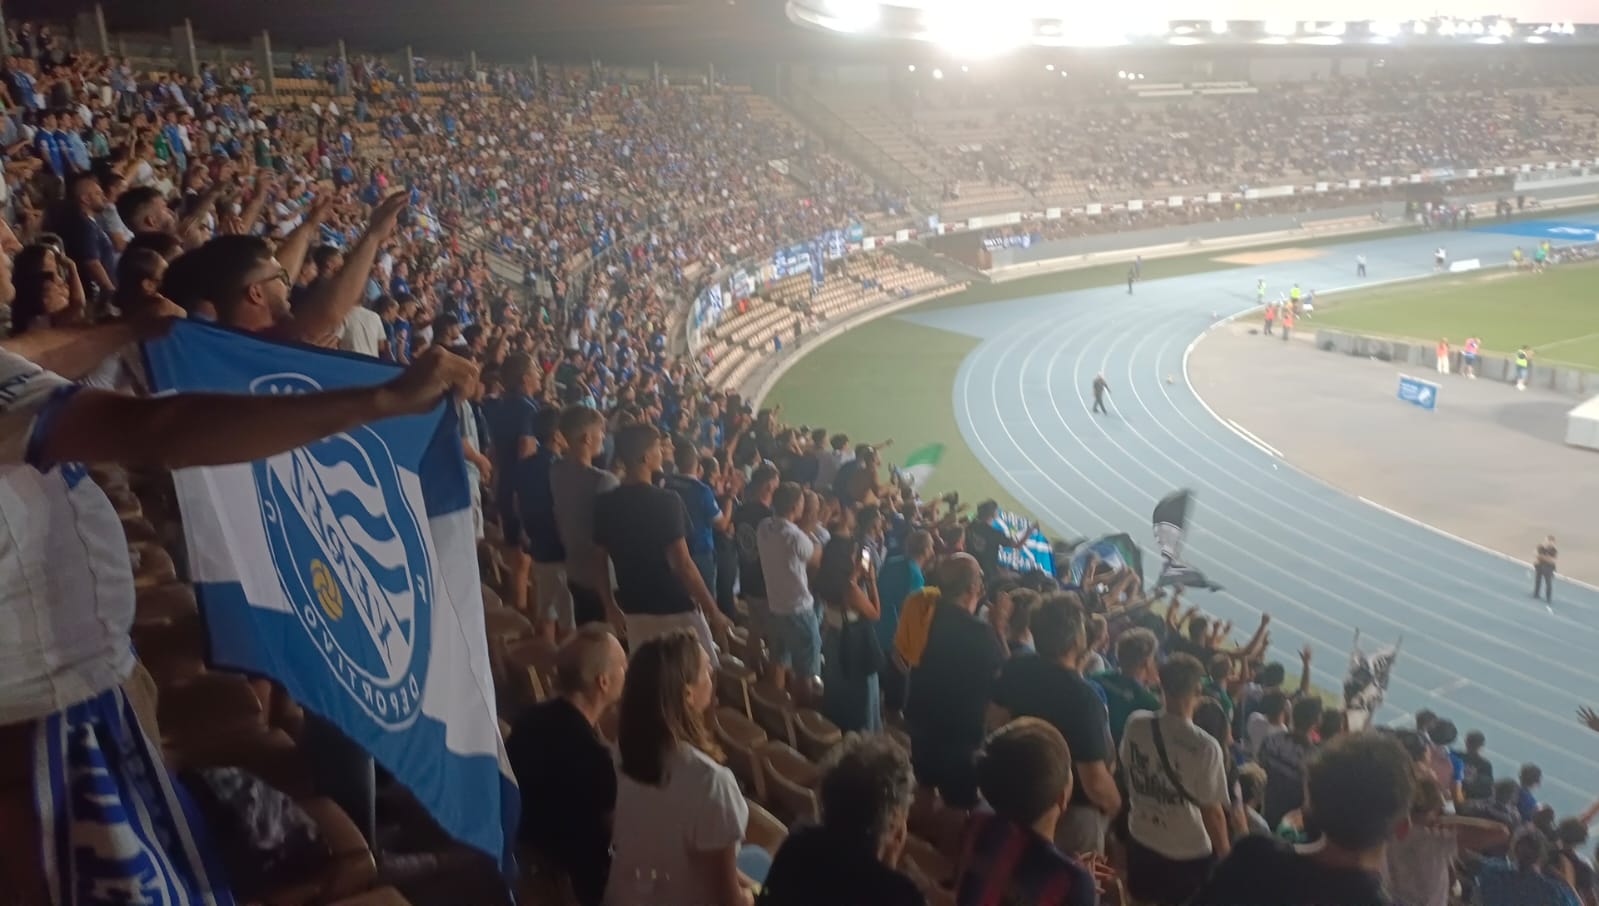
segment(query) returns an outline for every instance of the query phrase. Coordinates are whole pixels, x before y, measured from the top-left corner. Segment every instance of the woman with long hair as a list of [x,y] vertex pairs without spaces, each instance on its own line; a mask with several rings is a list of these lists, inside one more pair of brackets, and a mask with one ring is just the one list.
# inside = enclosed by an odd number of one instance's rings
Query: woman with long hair
[[877,589],[875,560],[868,548],[854,537],[835,536],[826,546],[812,587],[823,606],[823,713],[843,731],[881,732],[883,724],[878,673],[884,662],[874,625],[882,615]]
[[73,320],[69,269],[64,255],[51,245],[37,243],[24,248],[13,261],[13,280],[15,295],[11,307],[11,336],[18,336],[29,330],[68,323]]
[[620,705],[617,747],[620,755],[612,844],[613,856],[605,897],[606,906],[751,906],[753,898],[740,866],[741,846],[748,815],[747,805],[731,771],[719,763],[720,753],[703,719],[714,698],[709,657],[694,634],[685,630],[650,640],[637,648],[630,662]]

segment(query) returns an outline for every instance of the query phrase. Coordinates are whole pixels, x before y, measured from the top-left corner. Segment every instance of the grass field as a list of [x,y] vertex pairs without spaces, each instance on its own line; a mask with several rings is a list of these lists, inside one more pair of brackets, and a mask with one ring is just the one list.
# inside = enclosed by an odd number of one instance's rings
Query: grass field
[[1471,335],[1480,338],[1485,351],[1511,354],[1524,343],[1533,346],[1537,360],[1599,371],[1599,262],[1555,268],[1540,274],[1499,270],[1331,296],[1316,310],[1314,324],[1364,333],[1435,341],[1445,336],[1456,346]]

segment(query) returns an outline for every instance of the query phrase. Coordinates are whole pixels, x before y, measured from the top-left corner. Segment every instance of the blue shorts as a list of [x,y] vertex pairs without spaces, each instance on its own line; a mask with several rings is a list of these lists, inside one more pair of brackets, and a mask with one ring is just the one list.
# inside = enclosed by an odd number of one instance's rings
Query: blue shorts
[[797,613],[787,614],[770,614],[767,624],[767,640],[773,662],[803,676],[814,676],[820,673],[821,659],[821,641],[819,620],[813,607],[807,607]]

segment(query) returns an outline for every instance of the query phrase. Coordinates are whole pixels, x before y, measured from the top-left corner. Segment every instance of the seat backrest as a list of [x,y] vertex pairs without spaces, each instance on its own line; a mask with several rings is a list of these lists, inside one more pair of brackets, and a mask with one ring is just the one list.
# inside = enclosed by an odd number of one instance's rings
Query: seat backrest
[[839,728],[823,715],[812,709],[801,709],[795,713],[793,723],[798,748],[807,758],[819,763],[833,747],[842,741],[843,733]]
[[755,674],[737,658],[731,655],[721,655],[717,678],[717,691],[719,704],[738,710],[747,717],[753,717],[750,696],[750,687],[755,683]]
[[782,819],[791,823],[801,820],[820,820],[819,801],[815,791],[819,776],[816,767],[800,753],[781,741],[766,742],[759,750],[760,763],[768,795],[767,800]]
[[728,765],[746,793],[762,800],[766,799],[767,791],[758,754],[759,750],[767,741],[766,732],[745,715],[732,708],[724,706],[716,711],[713,716],[714,729],[718,742],[724,750]]
[[793,703],[786,692],[764,682],[757,682],[750,687],[749,692],[753,718],[774,738],[786,741],[791,747],[796,742],[792,722]]
[[787,827],[774,815],[757,801],[747,800],[748,820],[745,832],[745,842],[762,848],[774,856],[789,832]]

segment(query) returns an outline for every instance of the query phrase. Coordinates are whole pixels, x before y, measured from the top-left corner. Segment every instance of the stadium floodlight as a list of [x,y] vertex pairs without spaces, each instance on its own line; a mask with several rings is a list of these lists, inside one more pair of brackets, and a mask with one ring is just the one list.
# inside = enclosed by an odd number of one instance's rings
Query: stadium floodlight
[[1486,34],[1486,25],[1480,20],[1474,20],[1469,23],[1469,30],[1472,35],[1480,36]]
[[1499,37],[1507,38],[1512,36],[1514,32],[1514,27],[1510,20],[1506,19],[1500,19],[1494,25],[1492,29],[1492,34]]
[[881,9],[876,0],[826,0],[824,6],[828,26],[840,32],[852,33],[864,31],[877,25],[881,17]]
[[959,67],[962,73],[969,73],[969,69],[968,65],[963,64]]
[[1495,45],[1502,44],[1504,39],[1496,35],[1486,35],[1488,36],[1477,37],[1473,39],[1473,43],[1481,45]]
[[1374,21],[1370,23],[1369,30],[1373,36],[1381,38],[1391,38],[1399,36],[1402,31],[1401,25],[1397,22],[1393,21]]
[[1541,35],[1535,35],[1528,35],[1525,39],[1526,43],[1537,44],[1542,44],[1547,43],[1547,38]]
[[943,70],[936,68],[931,73],[933,80],[942,80],[944,77]]
[[1128,73],[1124,70],[1118,70],[1117,74],[1117,78],[1124,80],[1128,78]]
[[1453,19],[1447,18],[1443,18],[1437,25],[1437,31],[1440,36],[1449,37],[1454,36],[1457,31],[1457,24]]
[[1290,21],[1278,20],[1265,22],[1264,29],[1266,35],[1284,37],[1294,35],[1298,28],[1297,23]]
[[1330,36],[1343,36],[1347,31],[1347,22],[1338,21],[1329,23],[1323,26],[1319,30],[1319,34]]
[[1226,34],[1229,27],[1227,20],[1217,19],[1209,22],[1209,27],[1212,34],[1219,35]]
[[1013,14],[994,14],[978,6],[958,3],[945,5],[942,9],[928,11],[927,37],[957,57],[972,59],[996,56],[1027,43],[1032,39],[1032,22]]

